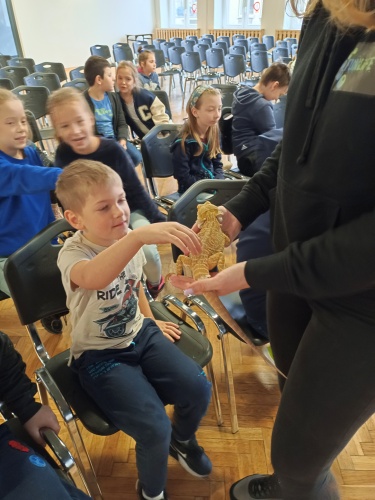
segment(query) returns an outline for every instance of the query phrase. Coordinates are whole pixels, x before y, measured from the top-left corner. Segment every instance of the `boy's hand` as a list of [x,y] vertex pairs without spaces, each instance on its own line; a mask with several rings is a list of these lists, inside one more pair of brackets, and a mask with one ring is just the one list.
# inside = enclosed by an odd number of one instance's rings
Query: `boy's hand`
[[181,333],[180,329],[179,328],[175,323],[166,321],[156,320],[155,321],[157,325],[160,329],[165,337],[169,340],[174,343],[175,341],[180,339]]
[[194,231],[176,222],[161,222],[138,228],[132,231],[132,234],[140,239],[143,245],[146,244],[161,244],[170,243],[176,246],[186,255],[192,253],[196,255],[201,252],[201,242]]
[[126,139],[121,139],[118,142],[126,151],[127,147]]
[[36,443],[44,447],[46,444],[42,437],[39,430],[45,427],[50,428],[58,434],[60,430],[60,426],[55,415],[51,409],[47,406],[43,405],[36,414],[27,421],[24,425],[24,427]]

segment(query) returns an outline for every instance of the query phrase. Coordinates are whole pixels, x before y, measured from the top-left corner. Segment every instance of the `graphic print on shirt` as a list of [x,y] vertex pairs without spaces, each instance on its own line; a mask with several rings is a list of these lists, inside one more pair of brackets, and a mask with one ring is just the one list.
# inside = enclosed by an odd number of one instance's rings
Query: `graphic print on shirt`
[[[130,278],[124,280],[124,291],[121,293],[117,284],[116,289],[105,292],[98,290],[98,298],[103,298],[105,301],[105,296],[101,297],[99,294],[105,294],[113,292],[118,294],[123,293],[123,297],[121,309],[114,313],[94,322],[101,327],[101,331],[109,338],[113,338],[126,337],[132,334],[132,331],[125,332],[127,324],[135,318],[137,311],[139,289],[140,281],[136,282],[136,277]],[[105,313],[113,307],[107,308],[106,307],[100,309]]]
[[375,95],[375,88],[374,84],[375,78],[375,47],[373,43],[358,43],[357,45],[348,58],[343,64],[338,72],[334,81],[332,91],[338,91],[351,92],[359,94],[363,94],[373,96]]

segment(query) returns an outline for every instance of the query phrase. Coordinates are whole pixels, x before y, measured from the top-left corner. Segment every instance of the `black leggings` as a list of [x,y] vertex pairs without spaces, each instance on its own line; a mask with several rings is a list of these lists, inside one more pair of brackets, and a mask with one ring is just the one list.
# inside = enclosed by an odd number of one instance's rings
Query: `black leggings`
[[270,338],[277,367],[289,377],[285,384],[281,380],[282,396],[273,431],[272,442],[272,462],[282,487],[284,500],[335,500],[339,498],[336,482],[330,472],[332,462],[359,428],[375,412],[375,336],[374,299],[365,295],[309,303],[296,297],[269,291],[267,299]]

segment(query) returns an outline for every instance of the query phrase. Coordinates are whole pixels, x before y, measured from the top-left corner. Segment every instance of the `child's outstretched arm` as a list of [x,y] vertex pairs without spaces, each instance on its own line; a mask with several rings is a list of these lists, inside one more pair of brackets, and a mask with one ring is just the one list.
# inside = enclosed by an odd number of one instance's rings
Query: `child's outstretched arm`
[[57,179],[62,171],[60,168],[51,167],[50,169],[43,166],[27,165],[16,165],[10,162],[0,161],[0,175],[1,179],[0,186],[0,197],[15,196],[25,194],[33,194],[47,191],[54,190]]
[[130,261],[142,246],[146,244],[161,244],[170,243],[176,245],[185,254],[193,253],[198,254],[201,249],[200,241],[194,231],[176,222],[165,222],[138,228],[132,231],[115,243],[100,253],[91,260],[83,260],[74,265],[70,274],[70,278],[73,289],[79,287],[92,290],[99,290],[109,285],[118,275]]

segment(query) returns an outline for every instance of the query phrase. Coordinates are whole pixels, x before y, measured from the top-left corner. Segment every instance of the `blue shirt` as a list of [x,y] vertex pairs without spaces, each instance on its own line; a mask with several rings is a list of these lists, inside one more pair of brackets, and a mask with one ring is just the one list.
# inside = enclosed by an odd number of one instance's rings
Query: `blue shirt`
[[90,96],[91,99],[94,105],[94,109],[96,125],[99,134],[110,139],[115,137],[112,120],[113,120],[113,112],[111,104],[109,98],[106,93],[104,99],[100,101],[95,100]]

